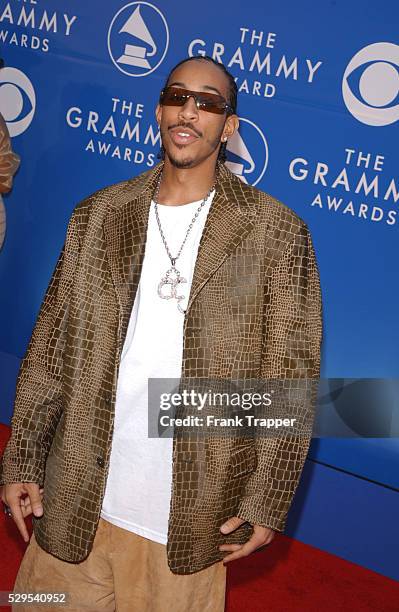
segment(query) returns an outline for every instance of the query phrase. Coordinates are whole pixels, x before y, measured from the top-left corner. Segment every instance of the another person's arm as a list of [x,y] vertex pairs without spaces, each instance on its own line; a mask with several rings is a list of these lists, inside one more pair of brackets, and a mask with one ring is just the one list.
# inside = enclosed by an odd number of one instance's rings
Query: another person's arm
[[0,193],[6,193],[11,189],[13,181],[13,177],[19,166],[20,162],[19,156],[12,151],[11,142],[6,124],[1,114],[0,115]]

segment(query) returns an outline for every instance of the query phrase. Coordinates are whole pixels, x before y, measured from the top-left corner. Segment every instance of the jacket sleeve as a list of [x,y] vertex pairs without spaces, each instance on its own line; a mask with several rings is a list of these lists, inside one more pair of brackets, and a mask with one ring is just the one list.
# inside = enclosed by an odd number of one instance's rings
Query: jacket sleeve
[[[296,378],[307,379],[320,379],[320,355],[322,336],[322,304],[318,269],[310,233],[303,221],[300,231],[296,233],[273,270],[265,285],[264,342],[261,370],[261,379],[275,379],[277,384],[284,386],[283,380]],[[287,515],[296,490],[310,445],[312,426],[299,428],[299,433],[288,432],[272,436],[259,435],[254,439],[258,465],[250,476],[237,515],[250,523],[272,528],[277,531],[284,530]],[[313,426],[317,390],[314,394],[316,380],[309,384],[313,389],[313,394],[307,396],[294,405],[288,407],[289,416],[298,415]],[[290,381],[304,388],[307,383]],[[281,408],[284,416],[285,403]]]
[[11,422],[11,434],[0,463],[0,485],[15,482],[35,482],[41,485],[44,481],[44,466],[56,427],[63,410],[62,377],[63,348],[65,343],[66,325],[68,314],[68,301],[79,251],[79,239],[75,218],[73,213],[68,226],[66,239],[50,281],[30,340],[18,374],[14,410]]

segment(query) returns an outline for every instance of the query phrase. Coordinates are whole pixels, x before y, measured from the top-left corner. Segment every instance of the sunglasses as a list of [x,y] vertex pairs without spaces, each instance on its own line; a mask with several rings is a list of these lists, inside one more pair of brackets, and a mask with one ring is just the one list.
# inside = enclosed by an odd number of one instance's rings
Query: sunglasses
[[233,114],[233,109],[221,95],[205,92],[196,92],[181,88],[171,87],[167,87],[166,89],[162,90],[159,101],[161,105],[168,106],[183,106],[191,96],[194,100],[196,105],[199,110],[203,110],[215,114]]

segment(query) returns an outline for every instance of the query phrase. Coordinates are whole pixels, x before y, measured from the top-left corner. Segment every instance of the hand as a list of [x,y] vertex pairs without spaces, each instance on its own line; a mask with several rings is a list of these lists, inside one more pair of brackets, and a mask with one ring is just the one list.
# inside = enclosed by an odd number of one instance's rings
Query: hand
[[[224,544],[219,546],[219,551],[231,551],[231,554],[224,557],[223,564],[225,565],[229,562],[239,558],[247,556],[256,550],[270,543],[275,538],[275,531],[269,528],[258,525],[254,525],[254,532],[250,539],[245,544]],[[231,533],[246,521],[238,517],[232,517],[221,526],[220,531],[224,534]]]
[[11,508],[12,516],[25,542],[29,542],[29,536],[24,519],[32,513],[37,517],[42,516],[43,512],[42,500],[44,488],[39,489],[39,485],[35,483],[27,483],[19,482],[17,483],[7,484],[2,487],[1,494],[1,500]]

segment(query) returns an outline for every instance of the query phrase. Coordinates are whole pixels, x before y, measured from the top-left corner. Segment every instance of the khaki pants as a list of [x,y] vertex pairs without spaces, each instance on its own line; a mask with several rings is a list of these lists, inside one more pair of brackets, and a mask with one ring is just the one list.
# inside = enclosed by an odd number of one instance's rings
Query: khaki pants
[[193,574],[178,575],[171,572],[168,566],[165,546],[118,527],[100,518],[92,549],[87,558],[79,563],[65,562],[44,551],[38,544],[33,533],[22,561],[14,587],[14,593],[67,593],[68,605],[33,604],[13,606],[13,612],[61,612],[65,610],[76,612],[116,611],[121,612],[165,612],[169,610],[176,612],[224,612],[226,568],[221,561]]

